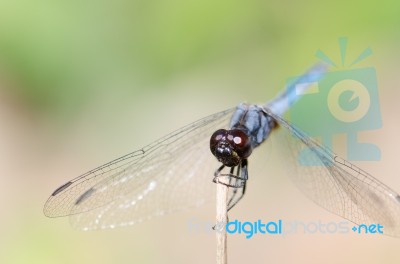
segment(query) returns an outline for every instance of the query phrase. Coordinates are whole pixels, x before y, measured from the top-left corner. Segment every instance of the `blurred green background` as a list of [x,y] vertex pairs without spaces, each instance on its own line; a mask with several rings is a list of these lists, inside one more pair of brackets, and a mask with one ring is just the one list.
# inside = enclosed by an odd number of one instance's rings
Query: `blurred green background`
[[[123,0],[109,1],[16,1],[2,0],[0,7],[0,263],[213,263],[215,256],[214,234],[190,233],[186,227],[187,220],[195,214],[203,216],[205,220],[213,219],[214,209],[212,204],[190,212],[161,218],[128,228],[88,233],[73,230],[65,219],[47,219],[42,212],[43,204],[52,191],[61,184],[103,163],[139,148],[165,134],[201,117],[244,101],[258,103],[266,101],[279,91],[288,77],[300,74],[317,60],[313,54],[320,48],[336,62],[340,61],[338,37],[349,37],[348,56],[354,60],[367,46],[372,48],[374,54],[356,67],[372,66],[377,70],[383,129],[363,133],[360,137],[380,146],[383,160],[360,165],[395,189],[400,190],[396,147],[400,130],[398,97],[399,89],[400,3],[396,1],[366,1],[362,2],[336,1],[185,1],[173,0],[127,1]],[[398,240],[387,237],[362,237],[350,235],[298,235],[288,237],[261,237],[249,240],[236,236],[229,237],[229,263],[399,263]],[[263,177],[253,177],[247,196],[233,214],[242,219],[277,218],[336,221],[342,219],[324,211],[305,198],[279,173],[270,168],[271,173]]]

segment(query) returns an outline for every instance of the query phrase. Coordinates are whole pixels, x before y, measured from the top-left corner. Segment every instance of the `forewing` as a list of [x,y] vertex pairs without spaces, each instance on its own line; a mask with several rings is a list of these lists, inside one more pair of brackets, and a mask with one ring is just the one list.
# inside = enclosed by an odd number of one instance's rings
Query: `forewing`
[[201,119],[178,130],[166,136],[139,150],[90,171],[58,188],[50,197],[45,205],[44,211],[46,215],[52,217],[72,215],[71,221],[75,226],[86,229],[105,228],[136,223],[157,215],[161,215],[199,205],[213,198],[213,192],[212,177],[218,163],[209,151],[209,139],[215,129],[227,127],[234,108]]
[[281,146],[286,149],[284,159],[288,165],[287,167],[292,169],[290,175],[294,180],[296,184],[303,192],[307,196],[319,205],[336,214],[347,219],[356,224],[381,224],[384,228],[384,234],[399,237],[400,235],[400,196],[390,188],[366,172],[354,165],[338,156],[309,137],[303,132],[292,126],[285,120],[266,109],[266,112],[274,118],[282,128],[279,133],[283,136],[282,141],[287,142],[286,147]]

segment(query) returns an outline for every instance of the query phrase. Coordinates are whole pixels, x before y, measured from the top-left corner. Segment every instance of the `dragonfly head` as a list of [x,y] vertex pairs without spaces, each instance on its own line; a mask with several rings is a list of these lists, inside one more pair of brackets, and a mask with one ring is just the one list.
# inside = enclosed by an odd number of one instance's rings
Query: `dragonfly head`
[[210,141],[210,149],[213,155],[222,163],[226,166],[231,167],[239,165],[240,161],[247,158],[252,153],[252,148],[250,140],[247,134],[243,131],[239,129],[226,130],[224,129],[219,129],[212,134]]

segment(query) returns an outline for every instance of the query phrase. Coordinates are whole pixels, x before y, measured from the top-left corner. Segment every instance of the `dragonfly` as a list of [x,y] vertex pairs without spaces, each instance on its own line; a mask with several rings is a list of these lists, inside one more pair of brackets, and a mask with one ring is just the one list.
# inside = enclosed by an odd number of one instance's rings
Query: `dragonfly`
[[[228,210],[232,209],[244,196],[248,179],[248,162],[254,149],[258,147],[270,137],[279,134],[282,147],[289,150],[284,162],[294,168],[289,175],[300,190],[319,206],[356,224],[380,224],[384,226],[384,234],[395,237],[400,237],[400,195],[371,175],[336,154],[284,119],[283,115],[297,99],[296,95],[309,89],[310,85],[289,85],[290,89],[285,89],[274,99],[262,105],[240,104],[235,107],[208,116],[179,129],[138,150],[105,164],[63,184],[50,195],[44,206],[44,214],[49,217],[61,217],[68,216],[73,227],[85,230],[104,229],[133,225],[153,218],[203,205],[215,197],[215,188],[212,188],[211,180],[218,184],[226,184],[231,191],[228,204]],[[327,68],[321,64],[317,64],[294,82],[309,83],[323,78]],[[303,149],[308,149],[306,158],[313,166],[300,165],[298,155]]]

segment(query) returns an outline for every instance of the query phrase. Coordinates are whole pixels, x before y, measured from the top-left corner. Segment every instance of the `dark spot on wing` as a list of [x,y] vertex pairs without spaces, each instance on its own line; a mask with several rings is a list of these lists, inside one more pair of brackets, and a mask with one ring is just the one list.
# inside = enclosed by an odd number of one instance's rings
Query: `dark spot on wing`
[[86,191],[76,200],[75,205],[77,205],[81,203],[85,200],[91,196],[91,194],[96,190],[92,188],[91,188]]
[[70,186],[73,182],[70,181],[66,183],[55,190],[52,194],[52,196],[55,196]]
[[396,197],[397,202],[399,202],[400,204],[400,196],[398,194]]

